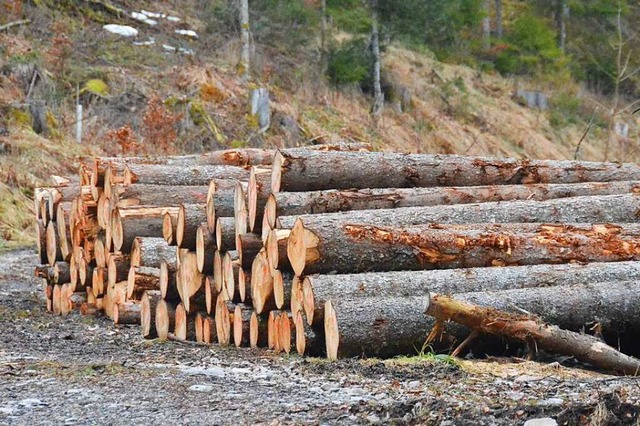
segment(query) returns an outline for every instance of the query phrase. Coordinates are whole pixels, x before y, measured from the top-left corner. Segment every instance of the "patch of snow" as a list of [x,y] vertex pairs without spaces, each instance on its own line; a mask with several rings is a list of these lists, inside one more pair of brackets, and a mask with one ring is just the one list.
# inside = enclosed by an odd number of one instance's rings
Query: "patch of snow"
[[176,51],[176,48],[172,46],[164,44],[162,46],[165,51],[174,52]]
[[167,18],[166,16],[166,19],[172,22],[180,22],[181,20],[180,18],[172,16],[168,16]]
[[193,38],[198,38],[198,36],[196,32],[192,30],[189,30],[179,29],[174,31],[176,32],[174,33],[178,34]]
[[191,49],[180,47],[179,49],[178,47],[178,52],[183,54],[190,55],[195,55],[195,51],[194,51]]
[[109,32],[126,37],[134,37],[138,35],[138,30],[130,26],[114,24],[108,24],[103,26],[103,29]]
[[148,41],[138,42],[134,42],[133,44],[137,46],[150,46],[155,44],[155,40],[154,38],[150,38]]
[[141,10],[140,13],[149,17],[154,18],[164,18],[165,16],[163,14],[159,13],[150,12],[145,10]]
[[132,18],[147,24],[153,26],[157,25],[158,22],[154,20],[149,18],[147,15],[140,13],[136,12],[132,12],[131,14]]

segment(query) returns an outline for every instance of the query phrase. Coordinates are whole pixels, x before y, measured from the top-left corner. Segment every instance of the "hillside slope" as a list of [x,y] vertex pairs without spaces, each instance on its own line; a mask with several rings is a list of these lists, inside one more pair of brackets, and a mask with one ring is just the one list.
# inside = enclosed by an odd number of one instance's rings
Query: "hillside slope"
[[[42,0],[25,5],[21,13],[31,23],[11,28],[0,35],[0,146],[9,147],[0,150],[0,249],[32,243],[31,203],[32,187],[44,184],[48,174],[70,174],[80,158],[97,154],[151,154],[194,152],[227,147],[256,146],[279,147],[343,139],[371,142],[377,149],[410,152],[549,158],[572,158],[590,116],[566,100],[579,94],[585,102],[589,95],[573,87],[565,93],[547,90],[552,102],[550,111],[539,111],[523,107],[513,95],[517,86],[538,89],[532,82],[511,80],[463,66],[440,63],[427,52],[417,53],[393,43],[386,48],[383,59],[386,81],[410,94],[411,100],[402,113],[393,98],[387,102],[381,121],[375,123],[369,115],[371,99],[357,87],[334,87],[320,74],[315,48],[291,52],[276,43],[255,43],[253,81],[245,85],[237,76],[238,42],[235,34],[206,13],[199,13],[200,2],[193,0],[177,2],[53,2]],[[260,132],[255,119],[248,115],[248,89],[260,86],[270,89],[273,126],[264,133]],[[596,123],[582,143],[579,159],[603,160],[607,136],[604,124]],[[611,145],[610,157],[634,162],[638,158],[629,139],[619,139]],[[75,143],[75,104],[78,88],[84,109],[82,144]],[[104,31],[103,24],[129,25],[138,29],[137,37],[124,37]],[[131,13],[146,10],[159,14],[155,26],[135,20]],[[13,19],[8,15],[0,24]]]

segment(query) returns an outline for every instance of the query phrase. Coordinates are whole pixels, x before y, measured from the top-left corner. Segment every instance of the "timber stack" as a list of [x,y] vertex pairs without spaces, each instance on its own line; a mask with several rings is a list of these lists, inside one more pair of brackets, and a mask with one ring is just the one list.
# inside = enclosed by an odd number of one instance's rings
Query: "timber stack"
[[[140,324],[143,337],[197,341],[203,343],[267,348],[278,352],[323,355],[331,359],[360,355],[385,357],[413,353],[428,339],[438,349],[501,345],[495,338],[478,338],[467,317],[442,307],[447,294],[459,305],[514,311],[573,332],[592,328],[608,342],[618,342],[640,332],[640,261],[640,167],[634,164],[484,158],[459,156],[374,152],[364,143],[322,145],[281,150],[237,149],[190,156],[98,158],[80,165],[77,179],[54,178],[55,186],[35,189],[39,263],[35,273],[43,279],[47,309],[59,315],[78,309],[85,314],[103,313],[117,324]],[[445,320],[460,318],[459,324],[445,324]]]

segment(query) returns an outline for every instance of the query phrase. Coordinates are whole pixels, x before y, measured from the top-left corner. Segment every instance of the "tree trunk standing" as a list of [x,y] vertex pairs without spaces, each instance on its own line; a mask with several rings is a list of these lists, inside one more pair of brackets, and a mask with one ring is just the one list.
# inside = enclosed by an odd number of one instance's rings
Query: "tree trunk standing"
[[247,82],[250,78],[250,54],[251,50],[250,43],[250,34],[249,9],[248,0],[240,0],[239,2],[241,42],[241,55],[239,67],[239,73],[243,81]]
[[[495,266],[569,263],[573,261],[588,262],[611,262],[631,260],[640,260],[640,225],[630,224],[624,228],[612,225],[594,225],[484,224],[466,226],[444,225],[425,225],[401,228],[346,224],[340,227],[316,227],[312,232],[315,238],[308,238],[305,251],[289,250],[289,258],[294,272],[300,276],[315,273],[348,273],[372,271],[446,269]],[[289,239],[298,239],[299,232],[294,238],[295,229]]]
[[502,38],[503,36],[503,21],[502,4],[502,0],[495,0],[496,18],[496,37],[498,38]]
[[337,189],[392,188],[532,184],[540,183],[555,184],[563,183],[602,182],[640,180],[640,166],[630,163],[606,163],[551,160],[522,160],[503,158],[473,157],[449,155],[411,154],[376,152],[369,153],[355,152],[327,152],[305,151],[294,152],[280,151],[275,155],[270,181],[272,192],[288,191],[292,192]]
[[[451,294],[508,290],[526,288],[579,285],[583,284],[632,280],[640,280],[640,261],[580,264],[537,265],[437,270],[376,272],[357,274],[327,275],[316,275],[305,277],[302,286],[302,307],[310,324],[322,321],[324,302],[340,298],[371,297],[401,297],[425,295],[429,292],[441,294]],[[298,306],[294,306],[292,293],[292,312],[298,311]]]
[[384,105],[384,95],[381,86],[381,65],[379,41],[378,22],[377,14],[375,11],[377,1],[373,1],[372,8],[374,9],[372,19],[371,47],[373,58],[373,85],[374,99],[372,109],[372,115],[376,120],[381,116]]
[[573,356],[580,361],[589,363],[597,367],[637,377],[640,371],[640,361],[623,354],[608,346],[595,337],[564,330],[552,325],[542,323],[534,318],[527,316],[512,314],[490,308],[483,308],[476,305],[455,300],[447,296],[437,295],[432,295],[429,306],[426,312],[439,320],[448,322],[452,321],[467,326],[473,330],[517,340],[528,343],[534,340],[536,347],[556,353]]
[[483,6],[485,15],[482,20],[483,42],[483,48],[486,50],[490,49],[491,45],[491,29],[490,4],[491,4],[490,0],[485,0]]
[[569,6],[565,0],[555,0],[555,18],[556,24],[558,43],[558,47],[564,54],[566,43],[566,18],[569,14]]
[[327,41],[328,33],[328,29],[326,0],[321,0],[321,47],[320,45],[321,53],[321,71],[324,75],[327,67],[328,51]]

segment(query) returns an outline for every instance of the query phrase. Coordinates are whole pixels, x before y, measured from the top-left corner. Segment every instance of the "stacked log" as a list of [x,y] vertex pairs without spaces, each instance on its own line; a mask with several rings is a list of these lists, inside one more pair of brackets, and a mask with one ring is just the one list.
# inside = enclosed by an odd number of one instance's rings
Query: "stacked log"
[[[481,306],[507,310],[515,306],[571,331],[598,323],[606,340],[640,332],[640,323],[618,320],[640,304],[640,294],[630,282],[640,281],[640,224],[636,224],[640,205],[640,167],[630,164],[477,158],[459,156],[370,152],[366,144],[340,144],[282,150],[229,150],[200,155],[153,158],[101,158],[80,165],[78,181],[56,178],[56,186],[35,190],[39,261],[35,274],[43,279],[48,309],[65,314],[77,307],[83,312],[102,312],[118,324],[140,323],[143,337],[268,348],[277,352],[324,355],[331,359],[347,356],[391,356],[414,352],[424,346],[428,336],[440,338],[433,347],[446,347],[462,340],[469,345],[469,330],[462,325],[445,329],[429,313],[433,294],[446,294]],[[582,300],[588,308],[609,297],[606,288],[627,304],[568,312]],[[571,302],[559,303],[559,294],[571,294]]]

